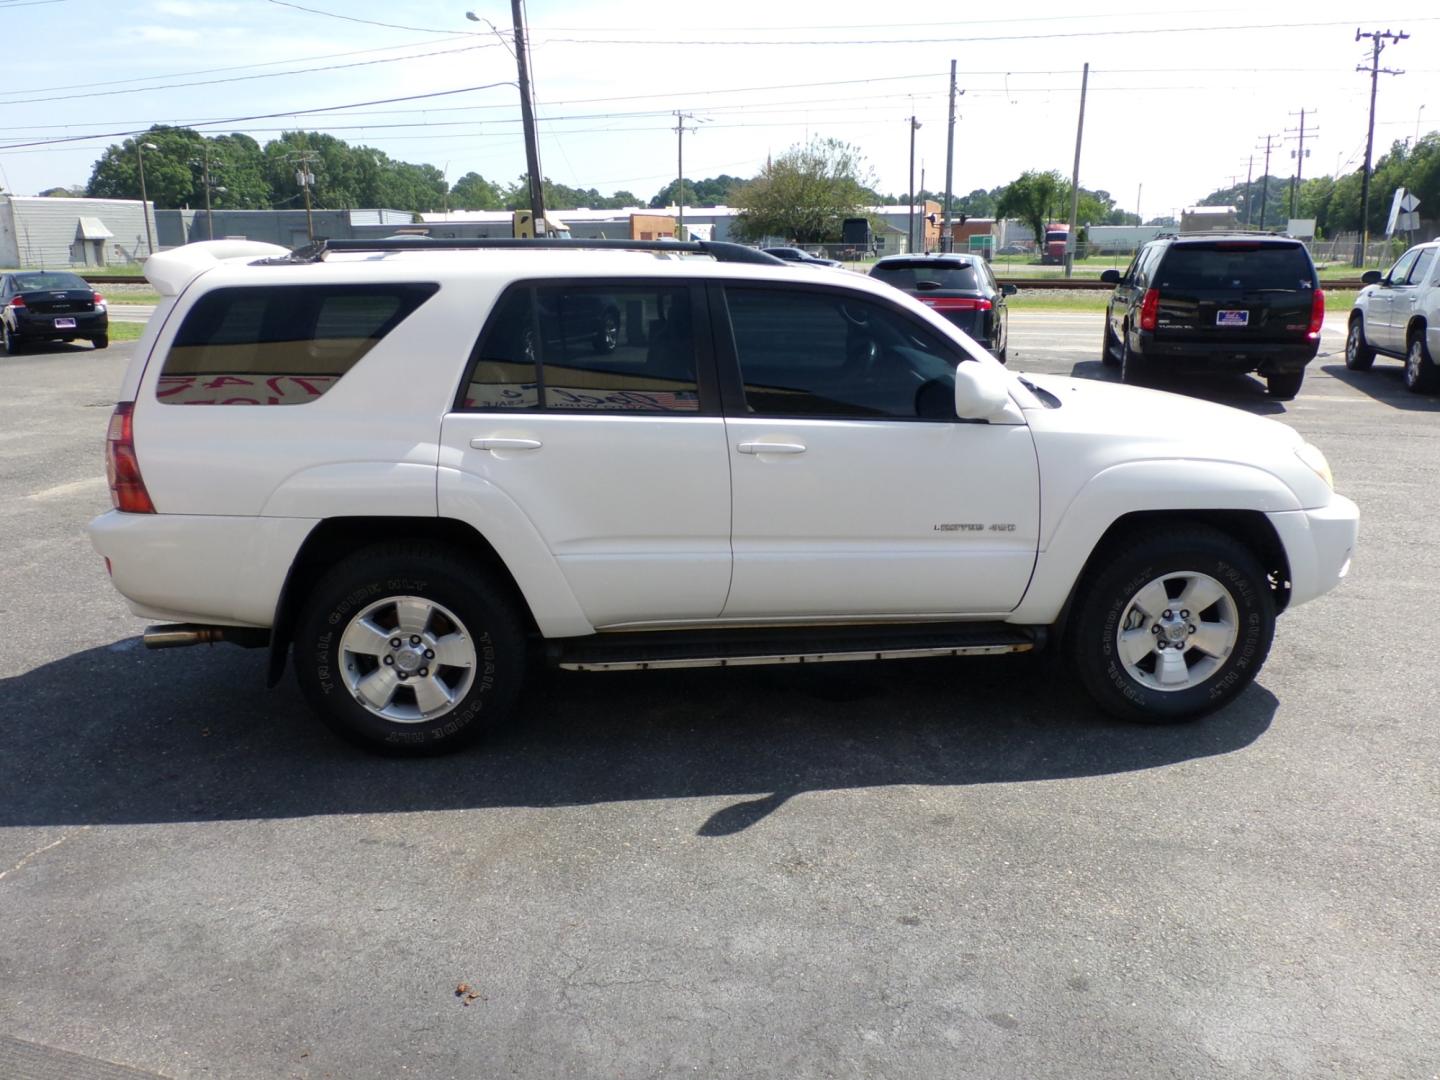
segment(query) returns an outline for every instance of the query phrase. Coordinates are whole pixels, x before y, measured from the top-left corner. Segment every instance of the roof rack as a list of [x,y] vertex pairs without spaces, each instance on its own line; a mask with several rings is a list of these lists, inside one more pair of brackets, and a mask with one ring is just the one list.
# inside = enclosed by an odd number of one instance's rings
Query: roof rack
[[490,238],[463,238],[447,239],[413,236],[372,239],[322,240],[296,249],[287,256],[258,260],[256,265],[271,265],[320,262],[329,252],[367,252],[475,249],[551,249],[560,250],[593,249],[706,254],[719,262],[786,266],[785,261],[757,249],[734,243],[715,241],[639,241],[612,239]]

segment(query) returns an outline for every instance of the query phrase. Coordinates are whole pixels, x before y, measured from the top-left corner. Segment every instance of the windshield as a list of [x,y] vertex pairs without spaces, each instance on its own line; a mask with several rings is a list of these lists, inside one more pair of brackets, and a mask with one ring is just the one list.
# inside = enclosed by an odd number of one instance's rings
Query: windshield
[[1046,239],[1050,242],[1067,240],[1068,236],[1068,231],[1051,231],[1046,233]]
[[872,269],[871,276],[906,291],[917,291],[921,282],[933,283],[941,289],[974,291],[978,289],[976,274],[972,266],[959,264],[902,264],[878,264]]
[[1281,290],[1288,291],[1313,288],[1313,270],[1303,247],[1296,245],[1242,243],[1199,244],[1173,245],[1160,266],[1155,284],[1160,289],[1235,291]]
[[51,289],[85,289],[89,288],[86,282],[77,275],[64,272],[34,272],[15,275],[16,284],[21,291]]

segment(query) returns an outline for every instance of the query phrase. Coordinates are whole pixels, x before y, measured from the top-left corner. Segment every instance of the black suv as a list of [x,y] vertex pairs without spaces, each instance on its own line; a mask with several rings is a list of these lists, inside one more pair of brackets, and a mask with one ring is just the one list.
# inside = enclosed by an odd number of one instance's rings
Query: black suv
[[1212,235],[1159,238],[1144,245],[1124,273],[1107,269],[1100,279],[1118,285],[1108,305],[1102,359],[1108,366],[1119,366],[1125,383],[1142,383],[1169,372],[1258,372],[1265,377],[1270,395],[1283,401],[1295,397],[1303,381],[1305,367],[1318,351],[1325,302],[1313,261],[1304,245],[1291,238],[1256,234]]
[[19,271],[0,275],[0,334],[5,352],[10,355],[18,354],[26,343],[36,341],[56,341],[69,342],[79,339],[91,340],[95,348],[104,349],[109,344],[107,307],[103,297],[78,275],[62,271]]
[[1008,343],[1008,310],[1005,298],[1016,291],[1014,284],[999,285],[984,260],[973,256],[953,254],[898,255],[881,258],[870,270],[870,276],[887,283],[914,297],[954,324],[1005,363]]

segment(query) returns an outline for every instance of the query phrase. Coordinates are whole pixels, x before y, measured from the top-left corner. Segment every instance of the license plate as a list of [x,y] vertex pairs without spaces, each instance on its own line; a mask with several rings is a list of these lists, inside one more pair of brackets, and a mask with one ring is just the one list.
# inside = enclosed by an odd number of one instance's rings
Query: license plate
[[54,318],[54,327],[57,329],[70,329],[76,327],[76,318]]
[[1248,325],[1249,310],[1221,310],[1217,312],[1216,325],[1221,326],[1243,327]]

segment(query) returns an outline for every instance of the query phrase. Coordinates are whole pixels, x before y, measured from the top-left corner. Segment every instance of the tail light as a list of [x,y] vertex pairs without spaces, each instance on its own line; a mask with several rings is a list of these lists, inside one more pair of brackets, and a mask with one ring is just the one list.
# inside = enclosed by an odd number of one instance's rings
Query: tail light
[[1325,312],[1325,304],[1324,293],[1322,289],[1317,288],[1313,293],[1312,306],[1307,337],[1312,340],[1318,340],[1320,336]]
[[14,308],[22,308],[27,306],[23,297],[18,295],[9,300],[9,305]]
[[142,478],[134,443],[133,420],[134,402],[119,402],[114,409],[107,432],[106,453],[106,468],[113,506],[123,512],[152,514],[156,512]]
[[1140,329],[1148,331],[1153,331],[1157,328],[1159,293],[1157,289],[1151,288],[1145,294],[1142,301],[1140,312]]
[[97,310],[103,309],[106,303],[105,298],[100,293],[96,292],[93,295],[93,304]]
[[943,297],[927,298],[921,297],[921,302],[938,311],[989,311],[993,307],[991,300],[980,298],[963,298]]

